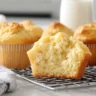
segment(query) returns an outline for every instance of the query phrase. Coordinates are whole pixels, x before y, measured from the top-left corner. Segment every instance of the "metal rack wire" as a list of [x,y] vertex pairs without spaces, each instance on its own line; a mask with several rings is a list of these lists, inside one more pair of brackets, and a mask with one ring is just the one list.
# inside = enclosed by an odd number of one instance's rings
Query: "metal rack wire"
[[65,79],[50,78],[36,78],[32,76],[31,68],[24,69],[20,70],[13,69],[14,72],[20,77],[28,81],[44,87],[52,90],[56,90],[69,88],[73,88],[78,87],[76,88],[81,87],[83,87],[96,85],[96,66],[92,67],[87,67],[85,73],[84,77],[80,80]]

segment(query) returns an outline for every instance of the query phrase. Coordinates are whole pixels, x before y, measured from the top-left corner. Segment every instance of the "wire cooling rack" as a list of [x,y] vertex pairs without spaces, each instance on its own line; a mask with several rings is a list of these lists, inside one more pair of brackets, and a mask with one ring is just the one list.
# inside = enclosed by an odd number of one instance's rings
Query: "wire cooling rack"
[[20,77],[32,83],[35,83],[36,84],[52,90],[66,89],[71,88],[76,88],[83,87],[92,86],[96,85],[96,66],[92,67],[87,67],[85,73],[84,77],[80,80],[65,79],[50,78],[36,78],[33,76],[32,75],[31,68],[24,69],[20,70],[13,69],[14,72]]

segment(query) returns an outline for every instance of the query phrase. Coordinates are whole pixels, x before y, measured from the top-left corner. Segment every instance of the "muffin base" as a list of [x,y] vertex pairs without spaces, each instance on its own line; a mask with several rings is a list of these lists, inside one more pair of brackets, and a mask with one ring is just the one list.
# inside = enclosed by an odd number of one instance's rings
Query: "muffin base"
[[93,66],[95,65],[96,67],[96,44],[86,44],[92,54],[92,56],[91,56],[89,61],[88,64],[88,65]]
[[1,44],[0,47],[0,65],[2,65],[8,68],[9,68],[21,69],[26,68],[30,66],[29,58],[28,60],[27,53],[26,52],[31,48],[33,44]]

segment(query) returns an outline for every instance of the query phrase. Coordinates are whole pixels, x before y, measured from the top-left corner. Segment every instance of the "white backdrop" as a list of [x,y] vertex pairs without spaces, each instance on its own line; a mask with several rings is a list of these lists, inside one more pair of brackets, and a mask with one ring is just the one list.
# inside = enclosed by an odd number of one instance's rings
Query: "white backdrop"
[[0,0],[0,14],[1,12],[14,13],[52,13],[53,17],[58,17],[59,16],[59,12],[60,2],[62,0]]

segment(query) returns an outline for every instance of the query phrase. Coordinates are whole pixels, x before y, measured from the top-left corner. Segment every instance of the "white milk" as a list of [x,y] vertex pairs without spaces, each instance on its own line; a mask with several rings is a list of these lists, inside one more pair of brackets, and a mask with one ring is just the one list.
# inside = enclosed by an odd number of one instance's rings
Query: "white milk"
[[73,29],[74,30],[79,26],[87,23],[92,22],[92,10],[93,0],[62,0],[61,4],[60,15],[60,22]]

